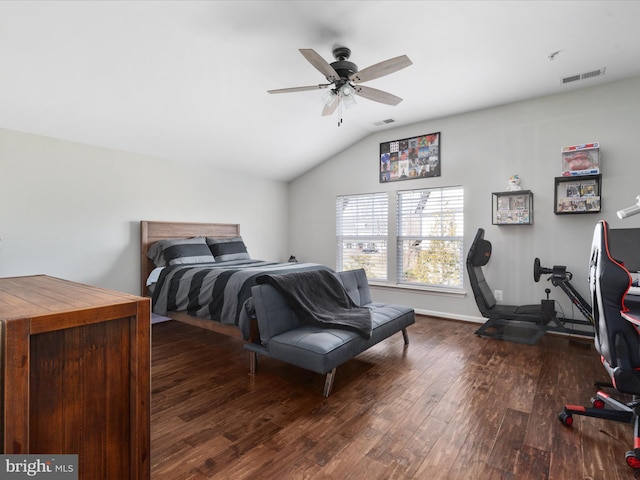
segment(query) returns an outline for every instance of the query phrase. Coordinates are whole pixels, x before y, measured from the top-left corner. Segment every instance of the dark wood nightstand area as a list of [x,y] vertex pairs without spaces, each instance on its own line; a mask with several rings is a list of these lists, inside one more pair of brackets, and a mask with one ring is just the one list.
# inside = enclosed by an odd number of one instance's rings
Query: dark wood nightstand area
[[111,479],[149,480],[150,474],[150,299],[72,282],[43,275],[22,277],[0,278],[0,312],[2,377],[0,426],[2,452],[8,454],[78,454],[79,476],[82,480]]

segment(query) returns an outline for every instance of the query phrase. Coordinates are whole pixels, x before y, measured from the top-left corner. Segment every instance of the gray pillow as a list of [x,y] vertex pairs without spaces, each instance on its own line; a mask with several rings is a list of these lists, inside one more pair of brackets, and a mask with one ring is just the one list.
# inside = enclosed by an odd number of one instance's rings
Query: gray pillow
[[208,237],[207,236],[206,241],[214,257],[216,262],[235,260],[247,260],[251,258],[244,243],[242,237],[222,238],[223,239]]
[[157,267],[161,267],[169,265],[208,263],[216,262],[206,242],[204,237],[194,237],[192,238],[181,238],[160,240],[152,245],[147,254],[147,257],[154,262]]

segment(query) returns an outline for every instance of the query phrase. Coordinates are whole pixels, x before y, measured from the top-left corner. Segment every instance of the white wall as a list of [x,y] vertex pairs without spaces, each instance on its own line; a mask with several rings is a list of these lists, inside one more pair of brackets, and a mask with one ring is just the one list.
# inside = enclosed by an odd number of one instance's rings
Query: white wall
[[[504,290],[504,303],[538,303],[546,287],[552,288],[552,298],[559,300],[566,316],[572,316],[571,306],[562,292],[545,281],[534,283],[532,274],[534,257],[540,257],[543,266],[564,265],[575,275],[572,284],[584,295],[588,295],[587,272],[593,228],[598,219],[606,219],[612,228],[640,227],[640,214],[623,221],[617,219],[616,210],[632,204],[640,193],[640,165],[638,139],[640,135],[640,77],[630,80],[436,120],[374,134],[290,183],[291,250],[301,260],[318,262],[335,266],[335,199],[337,195],[454,185],[463,185],[465,190],[465,254],[478,228],[485,228],[485,237],[493,243],[493,256],[485,271],[491,288]],[[600,141],[603,178],[601,214],[553,215],[554,179],[560,172],[561,146]],[[381,184],[378,180],[379,143],[438,131],[442,133],[441,159],[442,177]],[[479,320],[479,314],[469,286],[465,285],[465,297],[385,288],[374,288],[374,300],[408,304],[419,310],[458,318]],[[518,173],[523,188],[534,192],[534,226],[491,226],[491,192],[506,190],[508,176]],[[390,231],[393,232],[395,213],[391,212]],[[574,317],[582,318],[577,310]]]
[[210,168],[183,166],[153,158],[44,137],[0,129],[0,277],[45,274],[139,295],[140,262],[139,257],[139,220],[151,220],[238,223],[251,255],[256,258],[272,260],[288,259],[287,238],[287,188],[285,184]]

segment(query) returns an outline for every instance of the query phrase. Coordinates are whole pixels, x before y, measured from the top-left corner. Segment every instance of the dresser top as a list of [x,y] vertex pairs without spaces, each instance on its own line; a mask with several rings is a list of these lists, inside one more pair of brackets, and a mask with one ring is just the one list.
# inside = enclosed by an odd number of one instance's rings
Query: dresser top
[[15,318],[34,317],[75,310],[138,302],[142,297],[95,287],[45,275],[0,278],[0,320],[8,320]]

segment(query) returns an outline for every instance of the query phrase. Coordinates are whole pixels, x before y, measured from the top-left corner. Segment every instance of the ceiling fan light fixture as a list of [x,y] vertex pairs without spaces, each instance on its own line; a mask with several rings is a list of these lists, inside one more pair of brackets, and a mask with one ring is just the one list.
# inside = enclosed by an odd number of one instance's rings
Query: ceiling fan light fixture
[[345,107],[347,109],[352,107],[356,105],[356,100],[354,95],[351,94],[349,95],[342,96],[343,103]]
[[324,92],[323,93],[321,97],[322,100],[325,105],[331,105],[333,102],[336,96],[336,94],[333,89],[329,89]]
[[348,84],[346,84],[341,87],[340,91],[340,95],[344,104],[345,108],[350,108],[356,105],[355,92],[352,86]]

